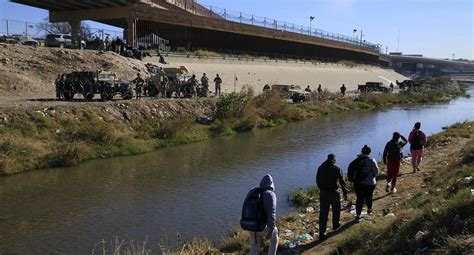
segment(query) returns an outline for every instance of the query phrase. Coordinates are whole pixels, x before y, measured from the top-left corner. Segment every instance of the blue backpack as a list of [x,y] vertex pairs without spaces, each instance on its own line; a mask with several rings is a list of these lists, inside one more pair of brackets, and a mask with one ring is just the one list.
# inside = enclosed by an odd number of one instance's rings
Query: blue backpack
[[240,222],[241,228],[248,231],[257,232],[262,232],[266,227],[267,221],[267,217],[263,202],[263,194],[265,191],[265,189],[259,188],[255,188],[250,191],[247,196],[243,204],[241,221]]

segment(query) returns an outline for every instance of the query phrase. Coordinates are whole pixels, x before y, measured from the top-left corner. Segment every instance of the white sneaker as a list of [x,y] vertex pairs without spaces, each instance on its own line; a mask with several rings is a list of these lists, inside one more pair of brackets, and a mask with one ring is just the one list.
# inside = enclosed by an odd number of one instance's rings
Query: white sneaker
[[390,187],[391,187],[390,183],[387,183],[385,189],[385,190],[387,193],[390,192]]
[[396,188],[392,188],[390,192],[392,194],[396,193],[397,191],[397,189]]

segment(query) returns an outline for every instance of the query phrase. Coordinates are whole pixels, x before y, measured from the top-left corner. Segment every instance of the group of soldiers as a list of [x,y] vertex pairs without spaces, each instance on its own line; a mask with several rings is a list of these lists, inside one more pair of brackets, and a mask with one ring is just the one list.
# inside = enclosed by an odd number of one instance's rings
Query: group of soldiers
[[[209,94],[209,77],[204,72],[200,80],[201,85],[194,74],[189,79],[186,83],[181,87],[183,94],[188,95],[193,98],[202,97],[207,97]],[[144,80],[139,72],[136,78],[132,82],[135,86],[136,95],[136,99],[139,100],[143,96],[149,95],[148,90],[149,88],[146,83],[145,78]],[[217,97],[221,95],[221,88],[222,80],[218,73],[213,80],[215,84],[215,91],[214,95]]]
[[[340,92],[342,96],[345,96],[346,90],[347,92],[347,86],[346,88],[345,84],[342,84],[341,88],[340,86]],[[322,85],[320,83],[317,89],[318,94],[321,94],[323,91]],[[312,91],[309,85],[308,85],[306,89],[305,90],[306,92],[310,92],[311,93]]]

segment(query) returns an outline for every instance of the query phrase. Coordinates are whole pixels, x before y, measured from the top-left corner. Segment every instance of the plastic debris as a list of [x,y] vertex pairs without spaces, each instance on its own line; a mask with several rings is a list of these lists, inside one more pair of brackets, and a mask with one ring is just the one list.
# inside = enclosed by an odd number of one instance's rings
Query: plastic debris
[[284,237],[288,237],[294,234],[293,231],[289,230],[284,230],[281,235],[282,236]]
[[296,247],[309,241],[313,241],[314,240],[312,236],[306,233],[307,234],[303,234],[299,235],[292,240],[291,241],[289,240],[285,242],[285,244],[288,248],[293,249]]
[[395,214],[393,213],[388,213],[388,214],[384,216],[386,217],[395,217]]
[[418,240],[422,239],[422,238],[428,234],[428,232],[424,232],[420,230],[420,231],[417,232],[415,236],[415,239]]
[[315,211],[313,207],[307,207],[305,210],[306,213],[313,213]]
[[473,178],[472,176],[468,176],[470,177],[465,177],[463,181],[465,184],[470,184]]

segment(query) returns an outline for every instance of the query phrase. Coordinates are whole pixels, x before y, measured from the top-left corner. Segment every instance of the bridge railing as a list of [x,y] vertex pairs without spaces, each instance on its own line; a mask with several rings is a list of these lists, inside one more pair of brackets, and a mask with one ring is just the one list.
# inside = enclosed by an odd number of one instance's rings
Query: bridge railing
[[264,17],[226,9],[213,6],[200,4],[200,5],[208,9],[206,11],[196,8],[190,7],[188,11],[201,16],[219,17],[228,21],[267,28],[282,31],[306,35],[318,38],[346,43],[376,52],[381,53],[381,45],[371,43],[345,35],[334,33],[315,28],[311,28],[307,26],[298,25],[293,23],[266,17]]

